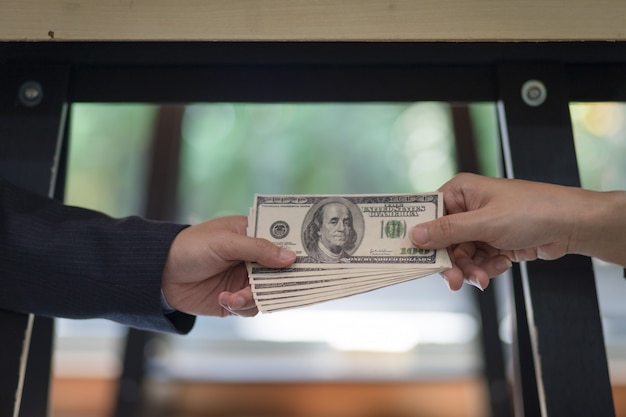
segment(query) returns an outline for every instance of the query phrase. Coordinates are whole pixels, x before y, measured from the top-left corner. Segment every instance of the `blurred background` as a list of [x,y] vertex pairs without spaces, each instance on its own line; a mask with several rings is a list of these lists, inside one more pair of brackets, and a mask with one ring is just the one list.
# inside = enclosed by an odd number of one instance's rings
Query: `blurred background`
[[[52,417],[94,417],[119,415],[120,397],[136,405],[137,415],[188,416],[314,416],[336,417],[401,416],[486,416],[487,405],[480,340],[481,324],[473,286],[452,294],[438,276],[431,276],[368,293],[309,307],[250,318],[199,318],[190,335],[143,335],[139,379],[124,379],[128,328],[103,320],[57,320],[52,391]],[[404,193],[433,191],[459,171],[455,136],[460,132],[454,120],[460,105],[437,102],[408,103],[199,103],[180,105],[78,103],[71,106],[66,203],[98,210],[115,217],[137,215],[189,224],[229,214],[247,215],[255,193],[305,194],[314,193]],[[598,190],[626,189],[626,103],[572,103],[570,109],[583,188]],[[626,384],[626,285],[621,268],[594,260],[611,380],[616,389]],[[479,173],[501,177],[499,138],[495,103],[471,103],[461,106],[474,139]],[[508,276],[492,281],[498,296],[499,337],[508,356],[512,339]]]

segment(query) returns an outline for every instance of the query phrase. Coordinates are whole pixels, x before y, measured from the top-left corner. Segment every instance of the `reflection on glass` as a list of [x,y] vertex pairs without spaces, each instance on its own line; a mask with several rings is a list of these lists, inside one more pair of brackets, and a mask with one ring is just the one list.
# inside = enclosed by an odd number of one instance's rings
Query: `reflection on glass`
[[350,310],[325,310],[316,311],[306,310],[298,310],[285,314],[277,314],[262,316],[257,320],[242,321],[239,327],[243,340],[261,340],[279,342],[324,342],[334,349],[342,351],[369,352],[408,352],[416,348],[418,344],[462,344],[471,343],[477,332],[477,322],[466,314],[461,313],[439,312]]

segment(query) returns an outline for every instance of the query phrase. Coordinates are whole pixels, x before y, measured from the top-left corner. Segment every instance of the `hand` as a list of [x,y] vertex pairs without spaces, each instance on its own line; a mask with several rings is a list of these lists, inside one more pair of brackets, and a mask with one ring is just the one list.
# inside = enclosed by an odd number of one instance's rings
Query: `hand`
[[287,267],[295,261],[295,253],[278,247],[264,239],[246,237],[247,218],[243,216],[232,216],[214,219],[185,229],[179,233],[172,243],[163,274],[162,288],[168,304],[179,311],[197,315],[224,316],[230,315],[253,316],[258,313],[249,284],[245,261],[257,262],[268,267]]
[[[411,232],[411,239],[416,246],[427,249],[450,247],[454,267],[443,274],[452,290],[458,290],[465,280],[482,289],[486,288],[490,278],[500,274],[511,266],[511,261],[552,260],[569,253],[600,255],[611,261],[623,262],[623,255],[616,257],[614,246],[623,248],[624,230],[624,220],[620,220],[624,209],[624,194],[594,192],[577,188],[519,180],[499,179],[469,174],[460,174],[441,187],[448,215],[434,221],[415,226]],[[608,230],[611,225],[618,228],[613,231]]]

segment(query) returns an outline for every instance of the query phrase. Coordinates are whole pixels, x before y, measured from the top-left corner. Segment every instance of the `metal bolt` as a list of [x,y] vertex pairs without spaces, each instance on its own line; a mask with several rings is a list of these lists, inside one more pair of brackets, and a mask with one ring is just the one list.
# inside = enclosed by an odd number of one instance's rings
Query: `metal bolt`
[[541,81],[537,80],[527,80],[523,85],[521,91],[521,95],[523,100],[526,104],[530,106],[535,107],[539,106],[544,103],[547,97],[547,90],[545,86]]
[[34,107],[41,103],[43,96],[43,89],[40,83],[33,81],[27,81],[21,85],[18,97],[21,104],[27,107]]

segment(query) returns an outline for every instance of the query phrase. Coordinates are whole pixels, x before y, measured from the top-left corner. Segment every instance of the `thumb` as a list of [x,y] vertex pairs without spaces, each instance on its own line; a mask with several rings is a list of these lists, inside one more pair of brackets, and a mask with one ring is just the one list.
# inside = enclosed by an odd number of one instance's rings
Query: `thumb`
[[479,219],[474,212],[465,212],[461,213],[448,215],[432,221],[419,224],[413,227],[410,234],[411,241],[419,248],[430,249],[439,249],[448,247],[454,244],[473,241],[483,241],[482,235],[485,229],[484,226],[480,224]]
[[238,260],[256,262],[268,267],[284,267],[292,264],[295,260],[296,254],[289,250],[278,247],[266,239],[235,235],[232,240],[228,241],[225,251],[226,251],[225,258],[232,260]]

